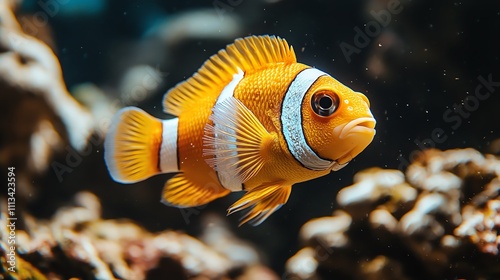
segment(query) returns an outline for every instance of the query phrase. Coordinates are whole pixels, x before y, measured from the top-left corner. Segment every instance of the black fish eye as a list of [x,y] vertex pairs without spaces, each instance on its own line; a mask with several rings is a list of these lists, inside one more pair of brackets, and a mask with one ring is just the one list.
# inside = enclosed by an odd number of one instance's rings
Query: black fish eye
[[337,94],[334,93],[318,92],[312,95],[311,104],[313,110],[317,115],[325,117],[332,115],[337,109],[339,105],[340,100]]

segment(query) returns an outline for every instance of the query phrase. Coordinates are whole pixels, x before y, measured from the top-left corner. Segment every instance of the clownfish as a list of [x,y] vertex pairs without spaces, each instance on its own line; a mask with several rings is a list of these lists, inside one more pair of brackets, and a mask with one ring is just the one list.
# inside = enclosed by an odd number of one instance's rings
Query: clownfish
[[163,102],[164,111],[176,118],[160,120],[135,107],[127,107],[120,110],[113,118],[105,140],[105,161],[112,178],[119,183],[134,183],[161,173],[178,173],[166,182],[162,192],[162,203],[180,208],[200,206],[235,191],[246,191],[242,198],[236,201],[228,210],[228,215],[241,210],[246,210],[240,225],[248,222],[254,225],[260,224],[288,200],[292,185],[326,175],[342,168],[369,145],[375,134],[375,120],[369,108],[370,104],[366,96],[347,87],[323,71],[297,62],[293,48],[282,38],[267,35],[245,37],[236,41],[209,58],[193,76],[177,85],[165,94]]

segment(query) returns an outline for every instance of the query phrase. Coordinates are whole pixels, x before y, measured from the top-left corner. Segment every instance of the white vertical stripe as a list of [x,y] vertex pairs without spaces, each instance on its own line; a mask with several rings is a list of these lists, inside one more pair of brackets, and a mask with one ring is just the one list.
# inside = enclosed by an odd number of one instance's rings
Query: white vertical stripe
[[[224,127],[215,123],[213,125],[226,133],[214,135],[215,139],[215,146],[220,149],[231,151],[230,154],[225,154],[226,161],[232,161],[226,163],[225,166],[231,166],[230,168],[224,169],[217,169],[217,175],[223,187],[232,191],[242,191],[242,183],[236,175],[236,171],[238,159],[235,144],[226,144],[229,143],[236,143],[236,139],[232,135],[236,134],[234,130],[225,126]],[[238,69],[238,73],[234,75],[232,81],[223,89],[216,102],[215,106],[216,106],[228,98],[233,96],[235,88],[244,77],[244,72],[240,69]],[[234,109],[233,112],[220,112],[235,115]],[[234,117],[229,118],[234,120]]]
[[312,170],[322,170],[331,169],[335,162],[334,162],[320,158],[311,148],[306,141],[302,125],[302,104],[304,97],[310,88],[319,77],[327,74],[315,68],[309,68],[300,72],[292,82],[285,95],[282,106],[281,115],[281,121],[283,133],[289,149],[294,158],[300,162],[305,167]]
[[237,73],[233,75],[233,79],[224,87],[216,102],[216,104],[220,103],[227,99],[227,98],[232,96],[234,95],[234,91],[236,87],[239,83],[244,77],[244,72],[240,69],[238,67],[238,71]]
[[174,119],[163,120],[162,123],[163,130],[162,135],[162,141],[160,149],[160,168],[163,173],[175,172],[179,171],[178,163],[177,150],[178,118],[172,118]]

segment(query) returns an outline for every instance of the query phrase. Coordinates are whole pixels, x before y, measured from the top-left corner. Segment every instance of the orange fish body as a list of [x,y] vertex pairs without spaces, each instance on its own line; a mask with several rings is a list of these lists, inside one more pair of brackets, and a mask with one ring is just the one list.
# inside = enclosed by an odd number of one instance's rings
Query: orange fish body
[[287,201],[293,184],[323,176],[344,166],[371,142],[375,133],[375,121],[369,109],[369,102],[364,95],[353,91],[322,71],[296,62],[295,53],[285,40],[271,36],[254,36],[240,39],[209,59],[192,77],[173,88],[165,95],[164,110],[177,118],[160,121],[137,108],[130,107],[122,109],[114,118],[105,141],[105,159],[111,175],[118,182],[131,183],[143,180],[156,174],[178,172],[176,176],[167,181],[162,196],[164,204],[180,207],[192,207],[205,204],[232,191],[247,191],[245,195],[229,208],[229,213],[248,209],[241,223],[249,222],[258,225]]

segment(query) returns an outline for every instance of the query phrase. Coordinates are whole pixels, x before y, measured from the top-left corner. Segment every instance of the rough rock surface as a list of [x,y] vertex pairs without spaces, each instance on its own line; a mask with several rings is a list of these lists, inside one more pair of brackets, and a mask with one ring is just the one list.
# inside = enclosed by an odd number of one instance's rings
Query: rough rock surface
[[[83,279],[165,279],[166,275],[171,279],[252,279],[273,280],[278,279],[274,272],[262,265],[257,253],[252,246],[234,237],[225,226],[221,219],[216,217],[208,217],[203,238],[205,242],[181,232],[170,230],[154,233],[149,232],[132,221],[126,220],[105,220],[101,218],[101,206],[97,197],[87,192],[77,193],[74,199],[74,205],[60,208],[50,220],[39,220],[26,214],[20,219],[24,224],[22,228],[15,231],[16,245],[16,266],[17,270],[14,274],[8,270],[8,261],[11,255],[9,240],[10,230],[6,227],[0,227],[0,256],[3,266],[0,272],[0,279],[65,279],[75,278]],[[4,208],[0,221],[2,225],[8,225],[7,216]]]
[[499,251],[500,247],[500,159],[492,155],[484,155],[471,148],[444,151],[426,150],[408,168],[405,174],[397,170],[373,168],[358,172],[354,178],[354,184],[343,189],[337,194],[337,201],[343,209],[335,211],[333,216],[311,220],[301,228],[301,240],[306,245],[288,260],[285,279],[498,279],[500,275]]

